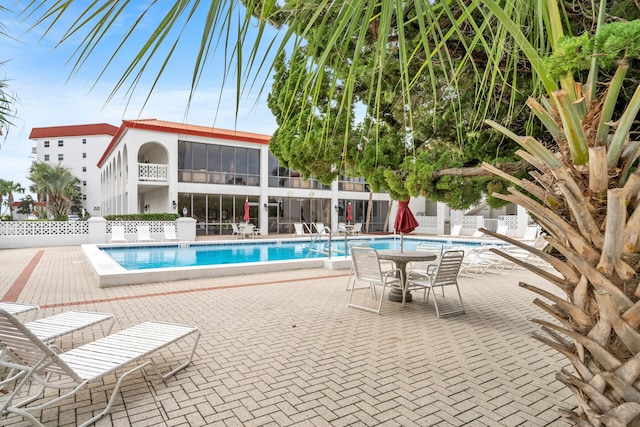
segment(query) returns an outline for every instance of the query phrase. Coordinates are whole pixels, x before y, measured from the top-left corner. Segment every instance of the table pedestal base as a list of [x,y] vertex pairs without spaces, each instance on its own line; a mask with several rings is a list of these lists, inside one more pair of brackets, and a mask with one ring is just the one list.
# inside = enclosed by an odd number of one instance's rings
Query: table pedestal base
[[[391,301],[398,302],[402,302],[402,290],[398,287],[392,287],[387,298]],[[411,293],[407,291],[405,297],[405,302],[411,302],[412,300],[412,295]]]

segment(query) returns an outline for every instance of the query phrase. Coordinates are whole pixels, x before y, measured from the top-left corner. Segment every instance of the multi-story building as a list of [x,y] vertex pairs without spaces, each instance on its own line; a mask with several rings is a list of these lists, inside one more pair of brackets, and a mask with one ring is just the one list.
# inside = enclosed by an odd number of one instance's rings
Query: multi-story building
[[100,170],[97,165],[105,150],[118,130],[118,127],[105,123],[93,124],[46,127],[32,128],[29,138],[37,143],[36,147],[32,147],[32,151],[36,156],[38,161],[55,164],[59,164],[71,170],[72,174],[79,179],[82,204],[87,213],[93,216],[103,215],[101,208],[101,196],[100,192],[101,180]]
[[329,185],[324,185],[313,179],[303,180],[299,174],[282,166],[269,150],[269,135],[227,130],[151,119],[147,120],[125,120],[104,152],[98,163],[101,173],[102,214],[125,214],[148,212],[174,212],[197,219],[197,233],[202,235],[231,234],[231,222],[244,222],[244,205],[248,200],[250,221],[265,233],[293,233],[293,223],[322,223],[335,230],[339,222],[347,222],[347,206],[351,204],[351,222],[364,222],[369,213],[369,231],[381,231],[387,216],[389,205],[389,195],[385,193],[371,193],[362,179],[342,177]]

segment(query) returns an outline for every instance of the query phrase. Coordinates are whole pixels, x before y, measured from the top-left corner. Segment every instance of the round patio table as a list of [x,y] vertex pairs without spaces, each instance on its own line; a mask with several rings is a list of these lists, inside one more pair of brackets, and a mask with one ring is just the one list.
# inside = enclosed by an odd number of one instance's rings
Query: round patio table
[[[416,262],[433,261],[438,257],[430,252],[412,250],[408,251],[394,250],[379,250],[378,253],[379,259],[391,261],[401,270],[404,279],[403,288],[406,289],[407,280],[406,267],[409,262]],[[402,302],[402,290],[397,287],[393,287],[390,292],[388,299],[391,301]],[[410,291],[405,291],[405,302],[412,302],[412,297]]]

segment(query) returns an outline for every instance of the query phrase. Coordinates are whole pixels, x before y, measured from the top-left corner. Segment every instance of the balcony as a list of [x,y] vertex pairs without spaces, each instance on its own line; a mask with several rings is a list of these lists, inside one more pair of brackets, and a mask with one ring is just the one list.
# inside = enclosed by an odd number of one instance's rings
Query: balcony
[[162,182],[166,183],[168,180],[168,165],[161,164],[140,163],[138,166],[138,180],[146,182]]

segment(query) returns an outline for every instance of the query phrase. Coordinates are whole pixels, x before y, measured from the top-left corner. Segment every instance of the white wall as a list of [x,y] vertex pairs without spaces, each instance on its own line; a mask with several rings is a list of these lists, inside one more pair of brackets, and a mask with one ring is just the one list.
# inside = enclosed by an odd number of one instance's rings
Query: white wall
[[[81,201],[88,214],[95,216],[101,215],[101,198],[100,171],[97,166],[98,162],[112,138],[110,135],[85,135],[87,136],[61,137],[53,137],[34,139],[36,143],[36,154],[38,161],[44,162],[45,155],[49,155],[48,163],[53,165],[58,164],[70,169],[73,175],[81,181],[80,188],[82,195],[86,196],[86,200]],[[58,154],[63,154],[63,161],[58,160]],[[49,147],[45,149],[45,141],[49,141]],[[58,141],[63,141],[63,147],[58,146]],[[85,180],[87,185],[82,185]]]

